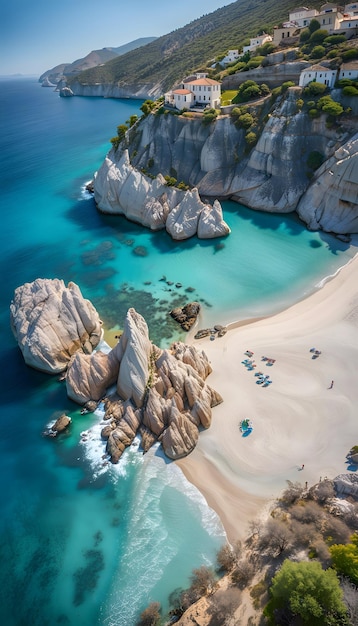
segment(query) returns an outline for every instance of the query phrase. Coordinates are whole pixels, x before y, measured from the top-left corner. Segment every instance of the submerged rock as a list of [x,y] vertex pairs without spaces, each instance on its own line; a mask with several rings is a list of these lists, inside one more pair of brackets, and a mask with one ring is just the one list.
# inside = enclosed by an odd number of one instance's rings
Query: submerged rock
[[57,419],[55,423],[52,427],[52,431],[57,432],[55,433],[60,433],[64,431],[68,428],[72,421],[70,417],[64,414]]
[[171,317],[181,325],[181,327],[184,331],[188,331],[195,323],[200,312],[200,304],[197,302],[192,302],[187,304],[182,307],[177,307],[170,312]]

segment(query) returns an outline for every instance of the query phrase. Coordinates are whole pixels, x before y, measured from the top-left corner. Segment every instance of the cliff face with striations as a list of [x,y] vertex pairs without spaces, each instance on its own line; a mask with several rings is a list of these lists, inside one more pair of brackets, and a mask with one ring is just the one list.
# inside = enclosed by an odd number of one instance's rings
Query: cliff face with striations
[[97,205],[100,210],[107,213],[123,214],[129,219],[139,223],[153,230],[165,228],[172,237],[177,240],[183,240],[196,234],[201,238],[211,238],[227,235],[230,231],[228,225],[224,222],[220,203],[216,201],[213,206],[206,204],[201,200],[197,189],[182,191],[176,188],[168,187],[161,173],[154,180],[132,166],[126,149],[117,162],[114,152],[107,156],[102,166],[95,176],[94,185],[94,192]]
[[[125,213],[132,220],[131,211],[137,211],[136,203],[143,205],[144,181],[142,170],[149,170],[152,178],[147,177],[147,213],[137,220],[147,225],[149,215],[161,213],[162,220],[166,222],[172,210],[173,198],[178,192],[161,186],[163,179],[160,175],[170,175],[196,189],[200,198],[231,199],[257,210],[286,213],[296,210],[300,200],[316,179],[308,164],[311,152],[319,152],[325,161],[331,158],[341,147],[347,156],[346,162],[349,181],[350,218],[342,209],[340,191],[331,194],[331,200],[326,206],[324,219],[317,220],[316,205],[299,210],[300,217],[312,228],[319,228],[338,233],[357,233],[358,197],[358,181],[356,176],[357,145],[352,139],[353,131],[326,127],[326,115],[313,119],[298,107],[297,102],[302,93],[300,88],[292,86],[267,114],[255,147],[250,150],[245,140],[245,130],[236,126],[229,115],[221,115],[212,124],[204,125],[201,116],[193,117],[151,114],[131,128],[117,150],[110,152],[95,179],[95,198],[101,210]],[[339,190],[339,173],[337,168],[329,168],[334,172],[329,183]],[[132,184],[128,186],[127,172],[131,168]],[[269,98],[263,104],[263,112],[268,111]],[[148,203],[152,197],[157,203],[151,208]],[[123,199],[126,195],[127,207],[123,211]],[[255,112],[251,105],[250,112]]]

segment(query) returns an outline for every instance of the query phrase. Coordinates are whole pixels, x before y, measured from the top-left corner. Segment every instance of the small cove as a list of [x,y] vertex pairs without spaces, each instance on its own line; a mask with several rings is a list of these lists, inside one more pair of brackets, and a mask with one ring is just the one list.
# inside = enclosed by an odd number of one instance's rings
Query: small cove
[[[1,525],[0,618],[8,626],[55,624],[131,625],[139,611],[153,599],[167,606],[169,592],[186,584],[193,568],[213,561],[224,536],[220,522],[175,466],[167,463],[154,449],[151,456],[142,457],[134,447],[127,451],[119,467],[101,469],[101,450],[96,439],[87,447],[81,444],[80,432],[96,426],[100,416],[80,415],[79,407],[68,400],[63,386],[50,377],[26,368],[9,326],[9,304],[16,286],[39,277],[57,278],[78,283],[84,295],[94,303],[108,329],[121,328],[126,311],[131,305],[144,315],[153,341],[164,346],[181,334],[167,313],[175,306],[196,298],[202,305],[201,326],[244,320],[272,313],[305,296],[350,259],[356,251],[329,235],[308,232],[294,215],[271,215],[252,211],[229,201],[222,205],[233,234],[222,240],[173,242],[165,232],[153,233],[120,217],[100,215],[83,187],[100,165],[117,126],[139,110],[140,102],[83,98],[63,99],[31,79],[4,82],[0,116],[2,141],[1,162],[3,213],[1,236],[1,270],[3,278],[1,294],[2,436],[0,444]],[[70,433],[52,442],[40,435],[47,423],[63,410],[74,418]]]

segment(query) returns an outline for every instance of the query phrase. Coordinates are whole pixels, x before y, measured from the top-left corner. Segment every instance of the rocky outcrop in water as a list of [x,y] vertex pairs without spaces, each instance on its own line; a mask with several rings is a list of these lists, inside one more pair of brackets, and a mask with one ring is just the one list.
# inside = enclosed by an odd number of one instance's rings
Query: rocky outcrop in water
[[94,194],[97,205],[100,210],[106,213],[124,214],[128,219],[139,223],[153,230],[166,229],[173,239],[180,240],[186,239],[196,234],[202,238],[212,238],[226,235],[231,231],[224,221],[220,204],[216,201],[213,207],[202,202],[197,189],[182,191],[176,188],[168,186],[163,176],[159,174],[154,180],[132,166],[126,149],[117,162],[114,150],[107,156],[102,166],[95,176],[94,183]]
[[11,327],[27,365],[48,373],[59,373],[65,370],[73,354],[79,350],[83,353],[90,354],[100,341],[102,331],[101,322],[97,312],[89,300],[84,299],[78,286],[71,281],[66,288],[64,281],[57,279],[38,279],[31,283],[26,283],[15,290],[14,297],[10,305],[10,317]]
[[[172,345],[170,349],[164,351],[151,343],[145,319],[132,308],[128,310],[122,333],[114,349],[92,351],[101,337],[101,323],[92,304],[83,298],[77,285],[70,283],[67,288],[61,280],[38,279],[16,289],[14,298],[10,306],[12,327],[27,364],[37,369],[52,373],[67,370],[65,375],[67,394],[74,401],[92,410],[112,387],[110,395],[105,402],[107,424],[101,433],[107,441],[107,452],[115,464],[127,446],[131,444],[138,431],[141,435],[144,452],[157,441],[161,442],[166,455],[174,460],[190,453],[197,443],[200,428],[207,428],[211,425],[212,408],[223,401],[221,396],[204,382],[212,370],[205,353],[179,342]],[[72,420],[67,416],[62,416],[48,434],[62,432]]]
[[81,404],[86,404],[91,400],[97,401],[105,396],[107,388],[115,385],[116,389],[105,401],[105,419],[109,421],[102,431],[102,435],[107,441],[107,451],[113,463],[117,463],[126,446],[131,444],[138,431],[142,436],[142,446],[145,451],[157,441],[161,442],[165,453],[169,458],[177,459],[187,455],[193,450],[198,440],[200,428],[208,428],[211,423],[213,407],[222,402],[221,396],[204,382],[211,371],[211,367],[205,353],[180,342],[173,344],[169,350],[162,350],[150,342],[146,321],[133,309],[128,309],[123,331],[117,344],[108,354],[98,351],[91,355],[79,352],[74,355],[69,364],[66,377],[67,392],[70,398]]

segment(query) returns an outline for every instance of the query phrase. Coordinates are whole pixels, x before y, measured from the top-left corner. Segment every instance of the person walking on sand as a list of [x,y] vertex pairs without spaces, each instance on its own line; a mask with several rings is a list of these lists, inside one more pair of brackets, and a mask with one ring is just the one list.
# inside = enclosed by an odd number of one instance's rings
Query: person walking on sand
[[304,468],[304,464],[302,464],[301,469],[302,471]]
[[332,380],[330,385],[329,388],[330,389],[332,389],[334,384],[334,380]]

